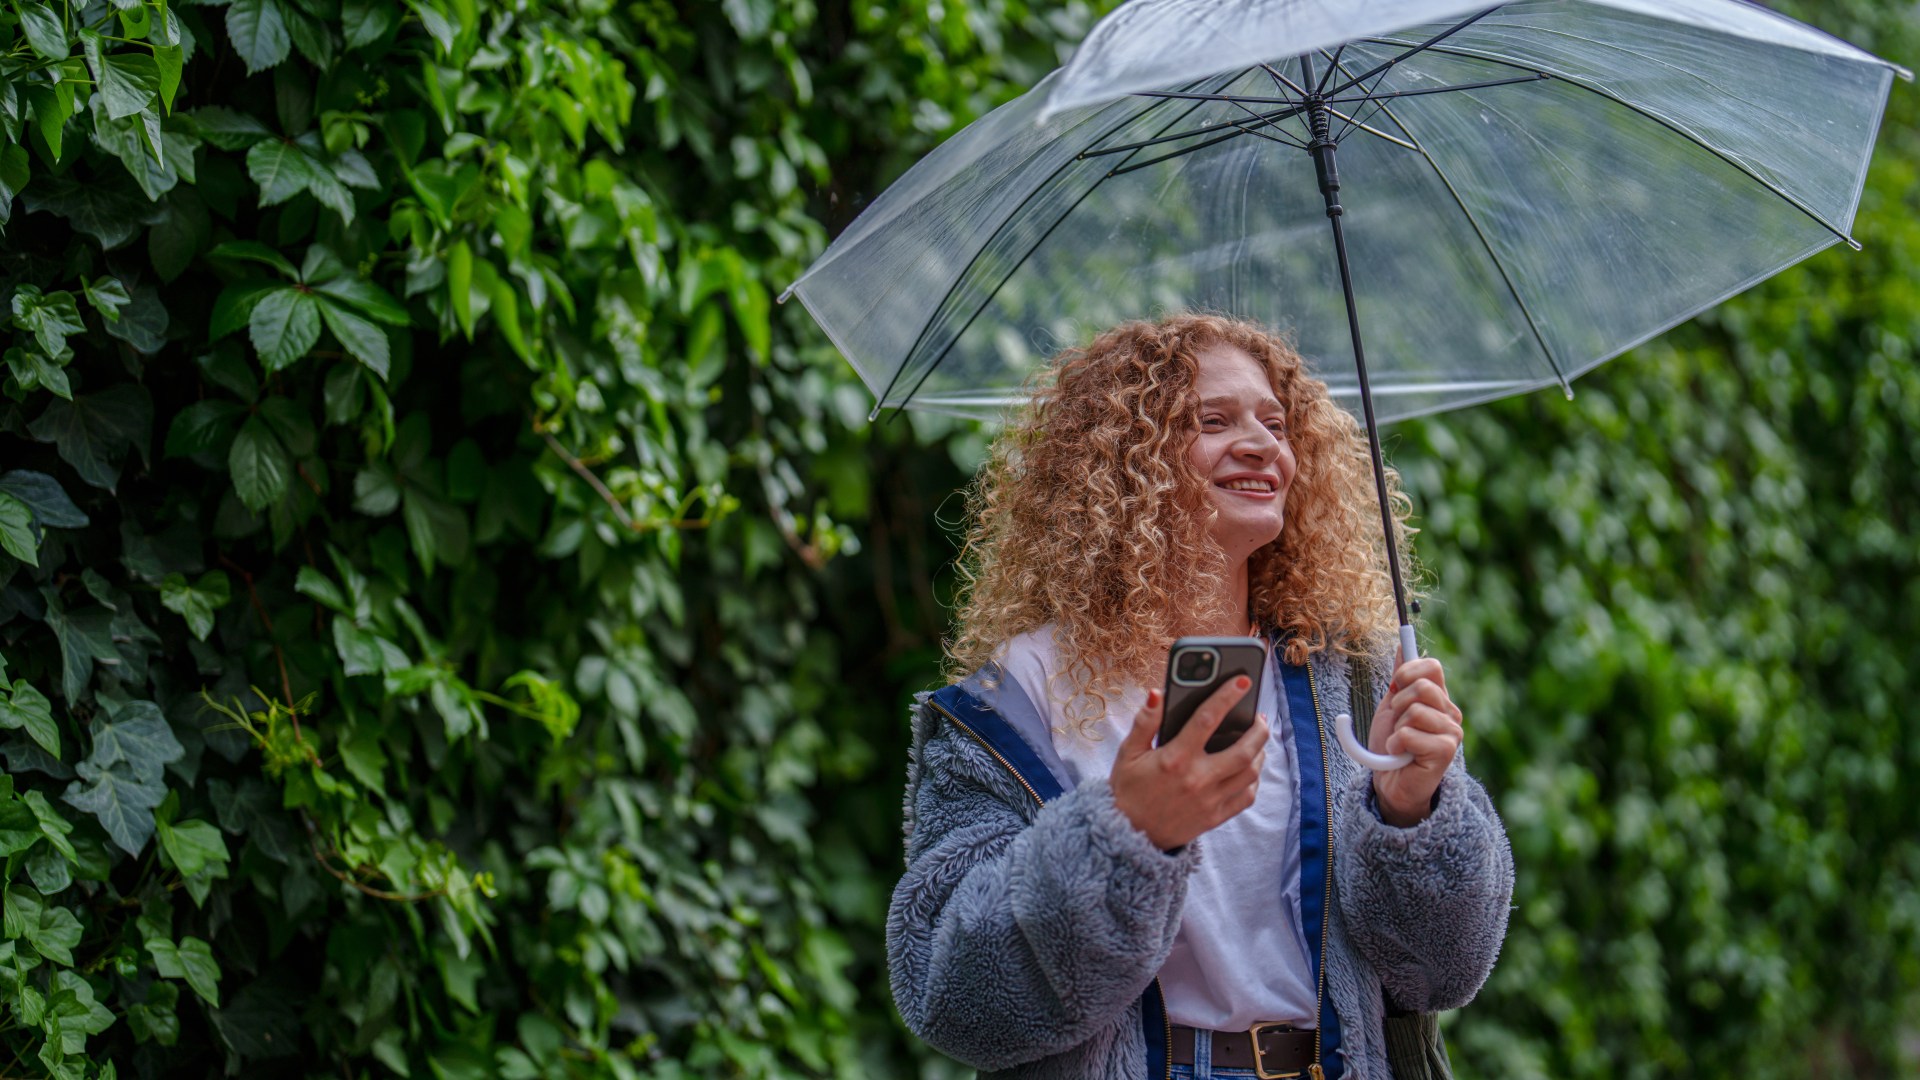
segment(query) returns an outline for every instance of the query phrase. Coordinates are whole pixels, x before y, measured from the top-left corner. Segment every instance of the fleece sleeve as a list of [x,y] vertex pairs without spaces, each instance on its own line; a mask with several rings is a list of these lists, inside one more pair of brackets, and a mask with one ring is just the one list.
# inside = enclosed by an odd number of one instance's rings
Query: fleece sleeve
[[1364,769],[1341,790],[1334,861],[1338,894],[1350,940],[1379,976],[1392,1002],[1400,1008],[1426,1012],[1457,1008],[1470,1001],[1489,975],[1506,931],[1514,874],[1511,851],[1504,829],[1484,789],[1457,758],[1439,785],[1437,801],[1428,818],[1407,829],[1383,823],[1367,803],[1372,774]]
[[1117,809],[1106,781],[1089,781],[1039,810],[1030,823],[1011,801],[1028,797],[1004,770],[966,737],[945,725],[924,741],[911,768],[907,796],[907,870],[892,896],[886,927],[890,974],[895,1001],[908,1028],[930,1045],[976,1069],[997,1071],[1059,1053],[1085,1041],[1138,998],[1162,966],[1177,933],[1188,879],[1201,854],[1198,842],[1172,855],[1159,850]]

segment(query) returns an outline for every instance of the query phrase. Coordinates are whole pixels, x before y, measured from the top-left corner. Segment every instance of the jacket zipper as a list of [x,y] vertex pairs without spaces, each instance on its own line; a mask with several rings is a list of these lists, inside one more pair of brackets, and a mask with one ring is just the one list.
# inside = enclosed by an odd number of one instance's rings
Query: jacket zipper
[[1322,913],[1322,938],[1316,990],[1316,1026],[1314,1030],[1314,1060],[1309,1069],[1310,1080],[1324,1080],[1324,1070],[1321,1060],[1325,986],[1328,938],[1331,916],[1333,869],[1333,800],[1328,742],[1312,662],[1310,658],[1306,667],[1322,754],[1323,776],[1323,793],[1326,802],[1325,825],[1326,829],[1325,890]]
[[[975,741],[993,757],[1027,792],[1039,806],[1044,806],[1045,802],[1021,774],[990,744],[966,724],[936,702],[930,700],[926,703]],[[1165,1062],[1165,1080],[1172,1080],[1171,1043],[1172,1027],[1169,1014],[1166,1009],[1164,989],[1157,975],[1152,982],[1160,994],[1164,1032]],[[1316,1033],[1316,1058],[1318,1036]]]
[[1044,801],[1020,773],[995,749],[983,738],[967,725],[936,702],[930,700],[926,703],[975,741],[1008,771],[1033,799],[1037,805],[1045,806]]

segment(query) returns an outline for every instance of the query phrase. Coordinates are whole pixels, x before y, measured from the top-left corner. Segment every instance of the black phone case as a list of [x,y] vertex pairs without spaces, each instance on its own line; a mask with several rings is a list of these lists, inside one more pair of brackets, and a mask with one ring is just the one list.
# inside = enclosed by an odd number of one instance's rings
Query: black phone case
[[[1175,737],[1202,704],[1222,685],[1237,676],[1246,675],[1253,685],[1233,707],[1206,744],[1206,752],[1216,753],[1232,745],[1253,725],[1265,672],[1267,656],[1264,644],[1256,638],[1228,637],[1191,637],[1178,639],[1169,649],[1163,718],[1159,739],[1160,745],[1166,745]],[[1197,646],[1213,647],[1220,655],[1219,668],[1205,685],[1181,685],[1174,681],[1173,657],[1182,649]]]

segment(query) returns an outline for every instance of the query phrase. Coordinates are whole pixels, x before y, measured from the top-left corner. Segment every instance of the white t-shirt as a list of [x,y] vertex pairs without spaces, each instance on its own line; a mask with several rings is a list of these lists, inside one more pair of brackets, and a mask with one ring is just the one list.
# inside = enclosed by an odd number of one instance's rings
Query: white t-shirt
[[[1271,733],[1256,804],[1204,835],[1204,855],[1191,880],[1176,941],[1160,976],[1171,1022],[1214,1031],[1242,1031],[1257,1022],[1277,1021],[1307,1028],[1318,1026],[1309,947],[1302,929],[1297,764],[1278,667],[1271,662],[1262,681],[1258,709],[1269,718]],[[1074,784],[1108,776],[1134,716],[1144,704],[1145,690],[1135,686],[1107,704],[1104,716],[1086,725],[1091,738],[1067,718],[1068,686],[1053,684],[1059,666],[1051,625],[1007,641],[998,656],[1002,669],[1048,717],[1054,747]]]

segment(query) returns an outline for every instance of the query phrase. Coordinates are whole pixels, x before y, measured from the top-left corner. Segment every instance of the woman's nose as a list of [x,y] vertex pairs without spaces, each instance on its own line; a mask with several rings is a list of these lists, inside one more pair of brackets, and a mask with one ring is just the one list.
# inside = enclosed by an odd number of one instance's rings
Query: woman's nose
[[1236,441],[1235,452],[1241,456],[1256,459],[1263,464],[1271,462],[1277,458],[1281,449],[1281,440],[1270,430],[1261,424]]

